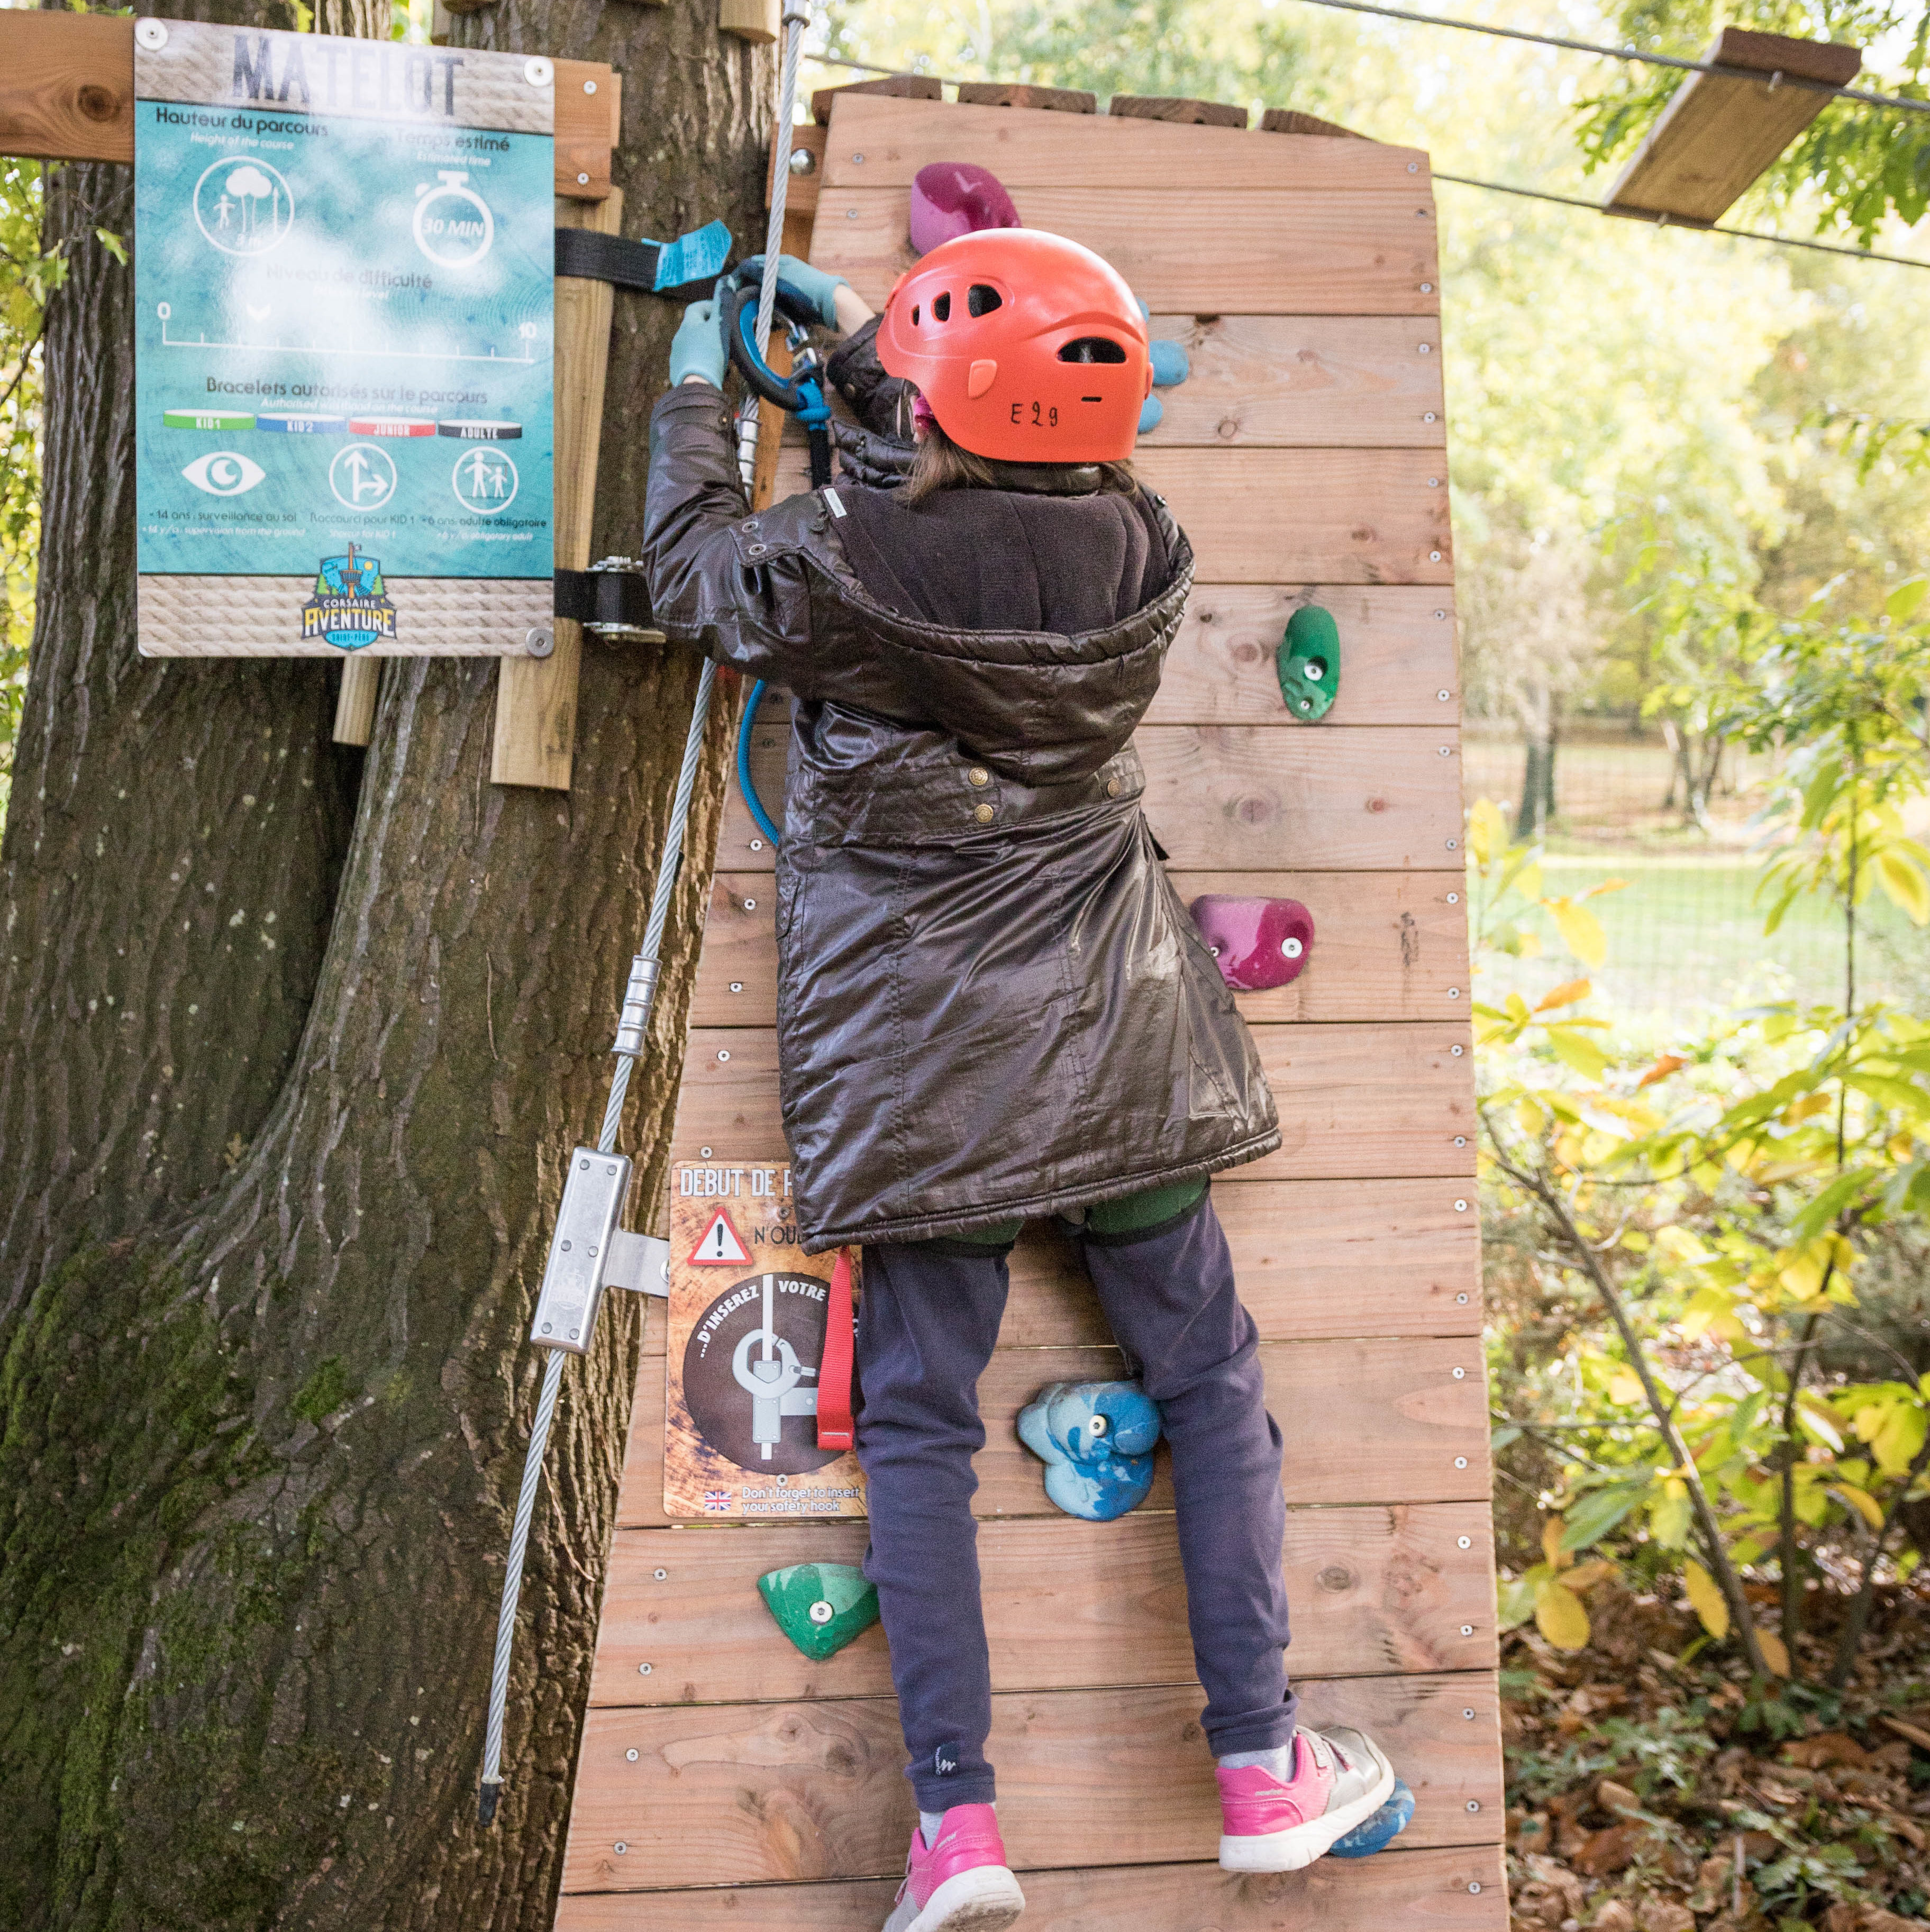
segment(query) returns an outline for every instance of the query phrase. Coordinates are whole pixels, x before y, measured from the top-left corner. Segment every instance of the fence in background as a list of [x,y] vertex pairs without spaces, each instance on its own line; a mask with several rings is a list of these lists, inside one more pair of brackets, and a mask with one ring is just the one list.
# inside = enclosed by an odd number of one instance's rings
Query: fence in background
[[[1557,748],[1552,812],[1545,826],[1544,890],[1573,896],[1612,878],[1626,880],[1625,888],[1589,902],[1608,937],[1606,964],[1591,976],[1610,1004],[1630,1016],[1664,1016],[1769,998],[1841,1001],[1844,988],[1845,935],[1840,914],[1820,903],[1799,902],[1769,938],[1762,930],[1769,902],[1759,893],[1764,855],[1758,814],[1772,772],[1769,759],[1725,750],[1701,825],[1686,811],[1671,752],[1658,736],[1612,728],[1573,731]],[[1856,969],[1860,996],[1904,997],[1930,987],[1930,941],[1878,894],[1859,908]],[[1466,798],[1494,800],[1514,823],[1529,770],[1528,749],[1518,734],[1484,730],[1472,720],[1463,754]],[[1487,955],[1483,998],[1517,988],[1531,997],[1574,974],[1573,960],[1556,951],[1531,961]]]

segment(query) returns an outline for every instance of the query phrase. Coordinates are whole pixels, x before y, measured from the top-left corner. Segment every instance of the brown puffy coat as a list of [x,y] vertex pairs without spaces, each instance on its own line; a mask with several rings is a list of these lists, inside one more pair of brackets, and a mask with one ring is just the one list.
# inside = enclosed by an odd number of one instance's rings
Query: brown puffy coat
[[[1254,1048],[1213,959],[1168,882],[1139,803],[1144,780],[1131,734],[1153,697],[1192,581],[1191,550],[1158,500],[947,490],[914,512],[848,480],[748,514],[719,392],[692,384],[665,395],[653,414],[644,548],[656,618],[668,634],[797,698],[776,887],[781,1096],[806,1248],[932,1238],[1140,1191],[1257,1158],[1279,1144],[1275,1112]],[[935,623],[916,562],[920,556],[987,627]],[[1052,621],[1079,607],[1101,610],[1103,622],[1061,631]]]

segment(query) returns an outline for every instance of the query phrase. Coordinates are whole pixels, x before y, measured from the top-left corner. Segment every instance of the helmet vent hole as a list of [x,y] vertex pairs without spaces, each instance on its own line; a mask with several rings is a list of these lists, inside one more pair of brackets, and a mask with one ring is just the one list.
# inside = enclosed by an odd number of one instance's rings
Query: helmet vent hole
[[932,299],[931,308],[935,321],[941,323],[948,322],[950,310],[951,300],[949,291],[939,294]]
[[1116,341],[1102,337],[1082,337],[1064,344],[1058,352],[1058,359],[1067,362],[1096,364],[1124,364],[1127,359],[1124,349]]
[[920,307],[914,304],[911,310],[911,318],[913,327],[919,326],[920,323]]
[[968,314],[975,319],[1002,307],[1002,298],[996,288],[984,284],[972,284],[968,292]]

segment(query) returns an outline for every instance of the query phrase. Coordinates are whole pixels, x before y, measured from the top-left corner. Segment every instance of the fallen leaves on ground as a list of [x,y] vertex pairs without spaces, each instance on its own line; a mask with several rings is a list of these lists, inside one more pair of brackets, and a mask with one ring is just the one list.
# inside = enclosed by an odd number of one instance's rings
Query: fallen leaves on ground
[[[1856,1680],[1840,1697],[1823,1689],[1831,1652],[1822,1637],[1805,1636],[1790,1660],[1797,1681],[1751,1682],[1736,1644],[1707,1642],[1706,1619],[1675,1595],[1640,1596],[1609,1580],[1590,1591],[1589,1642],[1578,1651],[1558,1648],[1530,1625],[1511,1636],[1504,1654],[1502,1726],[1508,1764],[1508,1834],[1512,1932],[1927,1932],[1930,1912],[1930,1589],[1892,1591],[1874,1622]],[[1817,1603],[1813,1622],[1827,1623],[1828,1606]]]

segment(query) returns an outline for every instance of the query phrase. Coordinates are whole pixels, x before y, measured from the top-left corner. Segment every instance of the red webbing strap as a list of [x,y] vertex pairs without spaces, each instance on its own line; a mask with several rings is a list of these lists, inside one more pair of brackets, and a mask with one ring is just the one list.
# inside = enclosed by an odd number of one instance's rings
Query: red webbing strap
[[825,1342],[818,1382],[817,1441],[819,1449],[849,1450],[854,1446],[852,1384],[854,1331],[850,1250],[842,1247],[837,1251],[830,1285]]

